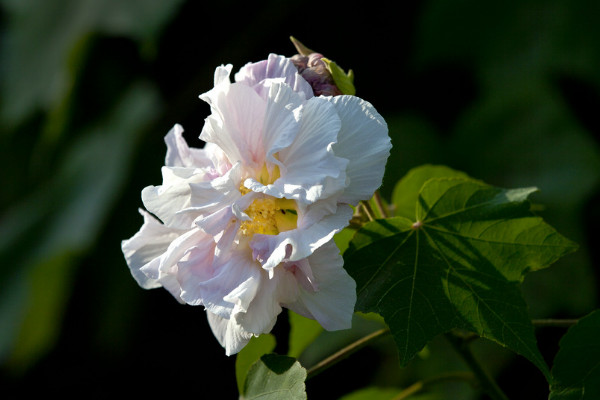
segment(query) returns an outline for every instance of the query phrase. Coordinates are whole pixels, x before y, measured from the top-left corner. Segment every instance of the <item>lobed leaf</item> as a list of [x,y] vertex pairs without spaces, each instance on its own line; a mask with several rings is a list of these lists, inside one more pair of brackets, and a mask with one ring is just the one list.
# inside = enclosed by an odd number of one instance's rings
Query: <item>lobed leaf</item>
[[541,219],[530,212],[527,198],[536,188],[505,190],[465,177],[457,177],[460,173],[450,170],[451,178],[427,178],[428,173],[435,174],[431,166],[426,166],[417,174],[424,183],[415,197],[416,184],[404,185],[409,189],[397,195],[415,199],[412,219],[402,216],[370,222],[357,232],[345,254],[345,267],[357,283],[357,311],[381,313],[390,328],[397,345],[401,362],[404,366],[434,337],[455,328],[469,330],[498,343],[526,357],[549,378],[549,370],[538,349],[526,305],[521,295],[520,285],[526,272],[546,267],[564,255],[575,250],[576,245],[559,234]]

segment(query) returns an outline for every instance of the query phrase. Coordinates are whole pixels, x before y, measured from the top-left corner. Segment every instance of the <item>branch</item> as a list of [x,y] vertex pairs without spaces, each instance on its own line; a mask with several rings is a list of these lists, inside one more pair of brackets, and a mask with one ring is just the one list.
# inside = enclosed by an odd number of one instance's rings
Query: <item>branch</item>
[[491,376],[486,372],[475,358],[469,346],[461,337],[451,333],[447,333],[445,336],[455,349],[469,366],[480,383],[482,389],[494,400],[509,400],[508,398],[498,386]]
[[389,328],[382,328],[382,329],[375,331],[368,335],[361,338],[328,357],[316,364],[307,371],[307,379],[315,376],[319,373],[337,363],[368,344],[378,338],[390,333]]

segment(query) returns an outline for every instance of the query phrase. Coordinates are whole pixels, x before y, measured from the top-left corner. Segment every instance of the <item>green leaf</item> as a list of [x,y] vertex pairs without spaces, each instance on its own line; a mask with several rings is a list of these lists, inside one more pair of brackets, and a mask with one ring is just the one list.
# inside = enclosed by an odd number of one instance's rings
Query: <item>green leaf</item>
[[264,400],[278,400],[282,399],[291,400],[301,400],[307,398],[305,388],[306,371],[295,358],[273,354],[268,354],[261,357],[251,368],[248,374],[244,389],[244,394],[241,398],[244,400],[259,399]]
[[474,180],[462,178],[435,178],[426,181],[418,194],[413,218],[398,217],[370,222],[357,232],[344,256],[346,269],[357,282],[357,311],[381,313],[390,328],[397,345],[401,362],[404,366],[434,337],[455,328],[466,329],[498,343],[528,358],[549,378],[548,368],[538,350],[529,315],[519,287],[526,272],[546,267],[562,256],[576,249],[576,245],[559,234],[540,218],[531,214],[527,198],[535,189],[531,188],[508,190],[496,188]]
[[305,348],[313,342],[323,331],[323,329],[317,321],[304,317],[290,310],[288,310],[289,321],[290,325],[289,346],[288,355],[297,358],[301,355]]
[[334,240],[340,251],[340,254],[343,254],[347,249],[350,242],[356,231],[356,230],[349,228],[344,228],[334,236]]
[[560,348],[555,358],[552,373],[554,381],[551,387],[550,400],[591,400],[600,398],[600,343],[598,339],[600,335],[600,310],[596,310],[582,319],[575,325],[570,328],[560,341]]
[[235,366],[237,384],[239,393],[242,393],[247,374],[248,374],[250,367],[264,355],[273,351],[276,344],[276,338],[271,334],[264,334],[257,337],[253,337],[247,345],[237,354]]
[[386,388],[370,387],[368,388],[364,388],[343,396],[338,400],[393,400],[402,390],[398,388]]
[[[403,389],[395,388],[367,387],[345,395],[338,400],[393,400],[397,398]],[[432,393],[427,393],[425,394],[418,394],[410,395],[409,400],[436,400],[442,398],[438,394]]]
[[440,165],[431,165],[427,164],[412,169],[399,181],[394,188],[392,196],[392,203],[394,206],[394,215],[409,218],[413,217],[415,212],[415,208],[420,189],[427,180],[434,178],[462,178],[469,179],[468,175],[462,172],[454,170],[446,166]]
[[342,93],[346,95],[355,95],[356,91],[353,82],[354,73],[350,70],[347,75],[335,62],[330,60],[326,58],[321,58],[326,64],[328,69],[331,74],[335,84]]

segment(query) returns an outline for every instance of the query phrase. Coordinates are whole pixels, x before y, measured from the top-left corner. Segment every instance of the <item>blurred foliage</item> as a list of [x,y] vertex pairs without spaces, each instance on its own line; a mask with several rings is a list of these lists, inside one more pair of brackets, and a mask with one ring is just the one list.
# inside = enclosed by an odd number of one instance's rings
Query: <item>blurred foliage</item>
[[[372,3],[361,9],[319,3],[317,16],[295,3],[270,1],[250,6],[243,2],[60,0],[2,0],[0,19],[0,168],[3,186],[0,195],[0,380],[6,393],[33,393],[36,383],[44,383],[51,393],[110,393],[122,383],[140,392],[156,394],[162,391],[142,381],[160,370],[162,381],[174,380],[182,391],[199,394],[198,380],[219,381],[222,398],[237,396],[234,359],[225,357],[199,308],[183,307],[161,291],[144,292],[132,281],[120,251],[120,241],[134,234],[141,222],[136,212],[142,187],[159,182],[165,148],[161,138],[174,123],[183,123],[189,143],[195,144],[208,109],[196,96],[210,88],[215,66],[232,62],[237,69],[247,62],[266,58],[269,52],[293,55],[290,34],[354,72],[357,95],[373,103],[388,122],[394,146],[381,192],[389,201],[396,181],[412,168],[425,163],[444,164],[499,187],[537,186],[542,191],[532,199],[544,207],[538,213],[562,234],[580,244],[580,250],[546,270],[529,274],[522,288],[532,317],[580,317],[598,306],[598,266],[600,253],[590,234],[600,221],[600,126],[594,113],[600,104],[600,27],[596,22],[600,4],[578,0],[512,0],[496,4],[465,0],[432,0],[404,5]],[[397,357],[382,340],[306,383],[309,398],[335,398],[369,384],[396,388],[462,364],[442,341],[435,341],[406,368],[399,368]],[[522,398],[545,398],[544,381],[521,360],[483,340],[477,346],[478,355],[489,360],[491,372]],[[300,358],[314,361],[374,327],[359,321],[351,332],[323,332]],[[477,399],[477,392],[463,383],[435,386],[446,398]],[[551,361],[558,348],[557,332],[544,330],[537,336],[544,356]],[[289,326],[281,319],[276,326],[277,352],[285,355]]]

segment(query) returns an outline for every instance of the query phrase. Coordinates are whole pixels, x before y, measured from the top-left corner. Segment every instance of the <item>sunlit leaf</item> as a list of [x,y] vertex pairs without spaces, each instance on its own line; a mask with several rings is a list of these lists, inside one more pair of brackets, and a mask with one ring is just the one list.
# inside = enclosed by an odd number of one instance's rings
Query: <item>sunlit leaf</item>
[[271,334],[264,334],[257,337],[253,337],[247,345],[237,354],[235,366],[236,374],[236,379],[239,393],[242,393],[248,372],[249,372],[250,367],[264,355],[270,353],[274,350],[276,343],[275,337]]
[[250,368],[244,388],[243,400],[261,399],[262,400],[278,400],[282,399],[291,400],[302,400],[307,398],[305,388],[306,371],[295,358],[273,354],[266,354]]
[[401,179],[398,182],[394,188],[392,196],[392,203],[394,207],[394,216],[402,216],[408,218],[412,218],[415,213],[419,191],[426,181],[433,178],[464,178],[469,179],[468,175],[462,172],[454,170],[444,165],[424,165],[412,169]]
[[562,256],[576,249],[576,245],[563,237],[541,219],[530,212],[527,197],[536,189],[532,188],[507,190],[496,188],[474,180],[462,178],[438,178],[427,180],[419,192],[413,218],[397,217],[368,223],[356,234],[344,256],[347,270],[356,281],[358,298],[356,310],[380,313],[390,327],[398,348],[401,363],[406,364],[435,336],[454,328],[469,330],[498,343],[528,358],[548,377],[549,371],[538,349],[526,305],[522,298],[519,286],[526,272],[546,267]]
[[554,360],[554,364],[552,368],[552,375],[554,379],[551,389],[550,400],[590,400],[600,398],[600,340],[600,311],[597,310],[578,321],[576,325],[572,326],[563,337],[560,342],[560,348]]
[[321,58],[326,64],[328,69],[331,74],[335,84],[342,93],[346,95],[355,95],[356,91],[353,82],[353,74],[350,70],[350,73],[346,74],[341,67],[338,66],[335,62],[330,60],[326,58]]
[[289,310],[288,312],[290,325],[289,346],[288,355],[297,358],[301,355],[305,348],[313,342],[323,331],[323,329],[317,321],[304,317]]
[[[392,400],[397,399],[402,390],[398,388],[390,388],[370,387],[368,388],[364,388],[343,396],[338,400]],[[410,395],[407,399],[412,400],[434,400],[443,399],[440,395],[432,393],[427,393],[425,394],[419,393]]]

